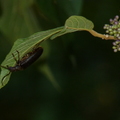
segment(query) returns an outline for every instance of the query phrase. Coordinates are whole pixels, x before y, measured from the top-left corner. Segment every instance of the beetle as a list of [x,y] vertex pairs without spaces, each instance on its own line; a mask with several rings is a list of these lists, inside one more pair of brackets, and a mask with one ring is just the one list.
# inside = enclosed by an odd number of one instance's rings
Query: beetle
[[3,79],[7,76],[12,72],[23,70],[27,68],[28,67],[33,63],[40,57],[43,52],[43,48],[41,47],[39,47],[33,50],[34,51],[28,52],[25,56],[24,55],[21,59],[20,61],[20,56],[18,51],[16,51],[18,55],[18,59],[17,60],[13,53],[12,54],[13,57],[16,62],[16,65],[12,67],[7,65],[5,68],[5,66],[1,66],[1,67],[9,70],[9,73],[4,76],[1,81],[3,85]]

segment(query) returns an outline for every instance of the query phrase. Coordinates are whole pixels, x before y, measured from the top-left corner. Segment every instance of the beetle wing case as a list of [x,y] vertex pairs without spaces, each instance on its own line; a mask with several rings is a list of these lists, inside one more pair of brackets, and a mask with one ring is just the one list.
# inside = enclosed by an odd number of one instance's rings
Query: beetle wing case
[[[19,62],[20,66],[24,69],[31,65],[33,63],[40,57],[43,52],[43,48],[41,47],[36,48],[34,51],[33,51],[29,53],[28,52],[28,56],[24,56],[22,60]],[[26,58],[25,59],[25,57],[26,57]]]

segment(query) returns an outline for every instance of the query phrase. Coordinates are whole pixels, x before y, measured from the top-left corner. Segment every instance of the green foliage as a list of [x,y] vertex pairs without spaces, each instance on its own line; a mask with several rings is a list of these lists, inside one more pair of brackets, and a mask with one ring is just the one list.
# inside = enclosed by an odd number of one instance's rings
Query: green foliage
[[54,39],[59,36],[63,35],[67,33],[71,33],[72,32],[85,30],[88,31],[93,29],[94,25],[92,22],[92,21],[89,20],[82,16],[72,16],[68,18],[65,23],[64,28],[62,31],[52,36],[51,39]]
[[[112,41],[107,41],[94,37],[90,33],[75,29],[71,29],[65,26],[56,33],[49,38],[55,40],[46,40],[40,44],[44,48],[44,52],[38,61],[36,62],[27,69],[26,70],[13,73],[8,85],[1,89],[0,90],[0,107],[1,119],[6,120],[10,119],[15,120],[23,120],[21,119],[30,120],[92,120],[101,119],[110,120],[119,119],[119,103],[120,79],[119,62],[120,57],[119,52],[115,54],[111,48]],[[40,31],[44,32],[64,25],[65,20],[69,19],[70,16],[84,16],[94,22],[95,27],[93,28],[97,31],[104,34],[106,30],[102,30],[105,23],[109,23],[109,18],[113,18],[116,14],[120,15],[119,9],[119,5],[120,1],[106,0],[107,1],[73,0],[1,0],[0,3],[0,56],[1,64],[4,59],[10,49],[14,43],[19,38],[23,38],[28,39],[31,35]],[[26,52],[32,49],[32,45],[27,48],[23,48]],[[10,54],[11,59],[14,63],[10,66],[15,66],[15,62]],[[60,86],[62,92],[58,92]],[[88,32],[94,33],[92,29]],[[2,69],[2,73],[4,74],[5,70]],[[16,50],[12,52],[16,55]],[[25,54],[23,51],[21,57]],[[6,70],[6,74],[9,72]]]
[[94,24],[89,20],[84,17],[80,16],[71,16],[70,18],[66,20],[65,25],[66,27],[74,29],[83,30],[92,30],[94,26]]
[[[66,20],[65,25],[66,26],[62,27],[46,31],[39,32],[34,34],[27,38],[21,39],[16,40],[16,41],[13,46],[11,50],[1,65],[4,66],[14,66],[16,65],[15,61],[16,62],[13,57],[12,54],[13,53],[17,59],[17,54],[16,50],[19,51],[20,55],[20,58],[22,58],[26,53],[34,48],[34,46],[38,45],[39,46],[41,42],[42,42],[49,38],[53,39],[59,36],[63,35],[67,33],[74,32],[80,30],[91,30],[93,27],[94,26],[92,22],[83,17],[79,16],[72,16]],[[8,83],[9,79],[11,74],[7,75],[9,72],[10,71],[4,68],[2,68],[0,82],[0,88],[1,88]],[[4,79],[4,77],[6,74],[7,76]],[[54,37],[51,37],[52,35]]]
[[[4,66],[8,66],[6,65],[10,66],[14,66],[16,65],[15,61],[16,62],[13,57],[12,54],[13,53],[17,59],[17,55],[18,57],[16,50],[19,51],[20,55],[20,58],[22,58],[26,53],[34,48],[34,46],[38,45],[45,40],[49,38],[54,34],[62,30],[62,26],[61,28],[57,28],[52,30],[45,31],[36,33],[27,38],[22,39],[18,39],[14,44],[11,50],[8,55],[7,55],[5,59],[1,65]],[[10,72],[6,69],[2,68],[4,70],[2,71],[1,72],[1,78],[0,82],[1,82],[0,88],[3,87],[3,86],[4,85],[7,84],[7,83],[9,79],[10,75],[5,77],[4,81],[3,79],[2,78],[7,74]],[[2,80],[3,80],[3,84],[3,85],[2,86]]]

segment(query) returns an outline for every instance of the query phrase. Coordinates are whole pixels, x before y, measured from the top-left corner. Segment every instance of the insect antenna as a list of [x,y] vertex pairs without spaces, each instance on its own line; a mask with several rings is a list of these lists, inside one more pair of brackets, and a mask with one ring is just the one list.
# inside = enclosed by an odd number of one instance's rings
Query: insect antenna
[[20,57],[19,53],[16,49],[16,51],[18,55],[18,61],[16,58],[14,54],[12,52],[12,55],[17,64],[19,63]]

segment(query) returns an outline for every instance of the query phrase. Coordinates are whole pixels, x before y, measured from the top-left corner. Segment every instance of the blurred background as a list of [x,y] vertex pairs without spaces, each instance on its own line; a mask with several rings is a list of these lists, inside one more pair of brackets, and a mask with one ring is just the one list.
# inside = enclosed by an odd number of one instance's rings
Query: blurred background
[[[40,59],[32,65],[27,69],[23,71],[13,73],[10,80],[6,86],[0,90],[0,120],[120,120],[120,52],[114,53],[112,49],[112,41],[102,39],[93,37],[89,32],[81,31],[61,36],[53,40],[44,41],[41,45],[44,49],[44,51]],[[47,0],[0,0],[0,62],[2,62],[10,50],[14,42],[18,39],[27,37],[37,32],[55,28],[57,27],[64,26],[65,20],[72,15],[76,15],[83,16],[90,20],[94,23],[95,27],[94,28],[97,32],[105,34],[105,30],[103,30],[104,24],[109,23],[109,19],[114,17],[116,15],[120,15],[120,1],[118,0]]]

